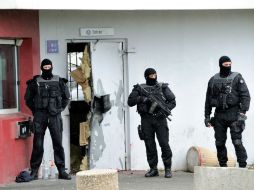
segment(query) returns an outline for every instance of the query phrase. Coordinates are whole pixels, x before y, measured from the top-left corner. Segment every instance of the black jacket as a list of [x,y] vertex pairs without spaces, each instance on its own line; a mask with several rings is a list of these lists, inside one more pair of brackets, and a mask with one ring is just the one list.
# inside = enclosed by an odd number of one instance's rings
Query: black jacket
[[231,88],[229,93],[225,96],[227,106],[226,110],[222,108],[221,104],[223,97],[224,91],[223,93],[224,85],[222,84],[215,84],[214,81],[214,76],[209,80],[206,94],[205,109],[205,117],[209,117],[211,113],[212,109],[212,107],[216,107],[215,113],[216,112],[226,112],[232,110],[232,108],[234,108],[233,110],[236,110],[241,112],[244,113],[249,110],[250,100],[250,96],[249,91],[245,82],[241,74],[240,73],[233,79]]

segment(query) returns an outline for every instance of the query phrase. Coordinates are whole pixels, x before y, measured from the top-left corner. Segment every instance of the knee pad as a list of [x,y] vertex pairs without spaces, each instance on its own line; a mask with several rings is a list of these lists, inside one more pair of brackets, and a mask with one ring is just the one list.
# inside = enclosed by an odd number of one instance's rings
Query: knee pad
[[242,144],[242,140],[240,139],[235,139],[232,141],[234,146],[241,146]]

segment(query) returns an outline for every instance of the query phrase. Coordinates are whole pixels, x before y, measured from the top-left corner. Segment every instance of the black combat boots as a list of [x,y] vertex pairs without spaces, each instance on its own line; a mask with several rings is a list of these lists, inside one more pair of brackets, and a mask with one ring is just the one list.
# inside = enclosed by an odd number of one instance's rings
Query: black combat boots
[[227,164],[228,163],[220,163],[220,165],[219,163],[220,167],[228,167]]
[[159,176],[159,174],[158,169],[155,169],[151,168],[145,175],[145,177],[152,177]]
[[246,163],[242,162],[244,163],[239,163],[239,167],[242,168],[246,168],[247,163],[245,162]]
[[172,173],[170,168],[165,168],[165,176],[163,177],[168,178],[172,178]]
[[31,180],[37,180],[38,178],[38,169],[31,169],[31,174],[30,172]]
[[60,170],[62,171],[59,171],[59,175],[58,178],[60,179],[71,180],[71,175],[66,173],[64,170]]

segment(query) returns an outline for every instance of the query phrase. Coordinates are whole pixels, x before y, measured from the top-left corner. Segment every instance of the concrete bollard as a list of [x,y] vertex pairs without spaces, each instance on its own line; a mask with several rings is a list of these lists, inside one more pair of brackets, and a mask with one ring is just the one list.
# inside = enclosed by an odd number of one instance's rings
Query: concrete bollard
[[247,190],[254,189],[254,170],[249,170],[246,168],[224,167],[205,167],[195,166],[194,169],[194,190]]
[[92,169],[94,170],[89,170],[78,172],[76,175],[76,180],[77,190],[119,190],[118,181],[118,175],[117,170],[109,169]]
[[[188,171],[193,172],[194,172],[194,167],[197,166],[206,166],[219,167],[219,163],[217,157],[217,151],[214,151],[207,148],[197,146],[193,146],[188,150],[186,158],[187,162],[187,167]],[[236,165],[236,160],[232,153],[228,153],[228,158],[227,165],[230,167],[235,167]]]

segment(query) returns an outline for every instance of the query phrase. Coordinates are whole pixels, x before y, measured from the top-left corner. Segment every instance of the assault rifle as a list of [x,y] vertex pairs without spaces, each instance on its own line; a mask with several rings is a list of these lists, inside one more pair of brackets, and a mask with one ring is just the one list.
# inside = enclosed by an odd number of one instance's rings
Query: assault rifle
[[148,113],[153,114],[154,114],[155,109],[158,108],[159,108],[158,113],[162,114],[164,116],[170,121],[172,120],[167,116],[172,115],[170,108],[169,110],[165,102],[166,100],[164,96],[157,96],[151,93],[150,93],[144,88],[140,85],[137,85],[141,88],[141,92],[143,92],[143,93],[151,102],[151,106],[148,112]]

